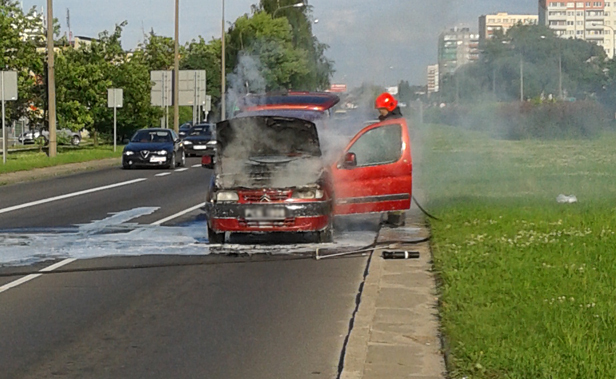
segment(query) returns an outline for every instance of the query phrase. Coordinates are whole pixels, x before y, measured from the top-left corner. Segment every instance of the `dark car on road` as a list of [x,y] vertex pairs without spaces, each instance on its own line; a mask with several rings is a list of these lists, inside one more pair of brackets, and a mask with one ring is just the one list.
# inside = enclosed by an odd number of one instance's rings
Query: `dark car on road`
[[185,138],[189,130],[193,127],[193,123],[192,122],[188,122],[181,125],[180,125],[178,134],[181,139]]
[[187,156],[201,156],[208,155],[212,156],[215,155],[216,147],[216,143],[215,128],[213,124],[200,124],[191,128],[183,139],[184,146]]
[[185,165],[185,153],[182,141],[173,130],[165,129],[153,128],[151,129],[143,129],[136,132],[130,141],[124,148],[122,159],[122,164],[123,168],[128,169],[140,166],[148,166],[172,168]]

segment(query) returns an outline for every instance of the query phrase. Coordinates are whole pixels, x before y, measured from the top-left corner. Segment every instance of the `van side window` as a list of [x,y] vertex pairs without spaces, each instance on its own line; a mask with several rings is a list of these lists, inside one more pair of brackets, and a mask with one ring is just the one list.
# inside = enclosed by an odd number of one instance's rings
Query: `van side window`
[[348,152],[356,154],[357,163],[357,167],[363,167],[389,164],[397,162],[402,156],[402,126],[398,124],[386,125],[371,130],[362,135],[352,146]]

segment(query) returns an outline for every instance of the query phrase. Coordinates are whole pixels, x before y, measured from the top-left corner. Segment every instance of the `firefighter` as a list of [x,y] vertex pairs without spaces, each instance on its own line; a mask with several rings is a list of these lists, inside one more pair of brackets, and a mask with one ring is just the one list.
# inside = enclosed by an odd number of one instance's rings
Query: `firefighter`
[[388,119],[402,118],[403,116],[399,107],[398,106],[398,101],[389,93],[385,92],[380,95],[376,98],[375,105],[379,112],[380,113],[379,118],[380,121],[384,121]]
[[[380,113],[379,118],[380,122],[390,119],[402,118],[403,116],[399,107],[398,102],[390,93],[385,92],[377,97],[375,103],[375,107]],[[387,215],[386,223],[391,226],[397,227],[405,225],[406,212],[402,211],[395,211],[393,212],[388,212]]]

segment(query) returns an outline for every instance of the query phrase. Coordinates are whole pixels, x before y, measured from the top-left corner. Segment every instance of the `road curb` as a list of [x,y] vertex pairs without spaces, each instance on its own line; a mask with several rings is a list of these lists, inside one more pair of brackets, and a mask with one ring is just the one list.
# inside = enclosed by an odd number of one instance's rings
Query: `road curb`
[[44,179],[55,177],[63,176],[78,172],[118,166],[121,164],[121,158],[106,158],[108,159],[95,160],[91,161],[52,166],[23,171],[0,174],[0,186]]
[[[380,250],[376,250],[373,254],[353,329],[350,335],[341,379],[369,379],[384,378],[393,379],[415,377],[426,379],[441,379],[447,377],[441,346],[436,283],[432,270],[432,257],[429,242],[418,244],[399,244],[396,248],[421,252],[420,259],[404,260],[383,260]],[[407,214],[406,227],[397,229],[383,228],[379,234],[378,240],[416,240],[429,236],[429,228],[425,225],[422,215],[412,211]]]

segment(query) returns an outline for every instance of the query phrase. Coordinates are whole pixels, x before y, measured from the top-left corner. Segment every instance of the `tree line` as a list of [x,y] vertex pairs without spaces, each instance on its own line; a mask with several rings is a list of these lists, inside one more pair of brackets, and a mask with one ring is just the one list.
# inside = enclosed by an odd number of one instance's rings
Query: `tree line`
[[[54,31],[56,49],[55,68],[57,99],[58,127],[74,130],[86,129],[97,134],[110,135],[112,126],[112,113],[107,107],[107,88],[120,88],[124,89],[124,107],[118,111],[118,133],[125,136],[140,128],[158,125],[164,110],[150,105],[150,70],[172,70],[174,62],[174,39],[150,31],[133,51],[126,51],[122,46],[122,35],[127,22],[118,23],[113,31],[102,31],[92,43],[75,49],[65,37],[60,37],[60,29],[56,20]],[[225,34],[227,85],[240,95],[249,91],[296,90],[322,90],[328,88],[334,64],[325,55],[328,46],[319,42],[312,34],[311,6],[282,8],[295,2],[291,0],[262,0],[229,26]],[[16,70],[19,74],[19,101],[7,103],[8,120],[27,119],[32,126],[46,123],[47,96],[46,33],[41,15],[32,10],[24,12],[15,0],[0,0],[0,70]],[[222,43],[220,38],[206,39],[201,35],[180,47],[180,70],[207,70],[207,94],[212,96],[214,114],[221,99],[221,65]],[[234,81],[242,81],[242,86],[235,85]]]

